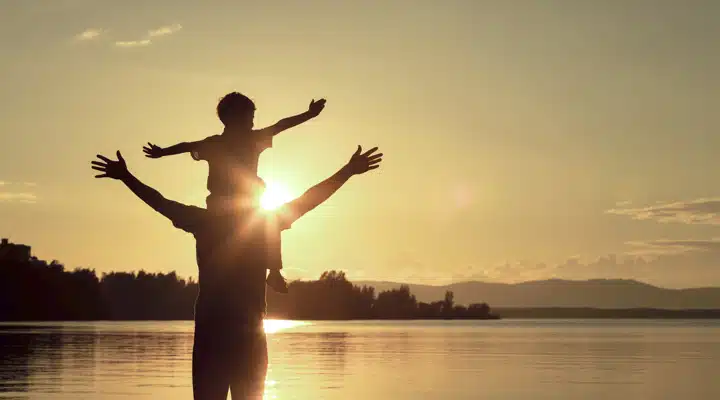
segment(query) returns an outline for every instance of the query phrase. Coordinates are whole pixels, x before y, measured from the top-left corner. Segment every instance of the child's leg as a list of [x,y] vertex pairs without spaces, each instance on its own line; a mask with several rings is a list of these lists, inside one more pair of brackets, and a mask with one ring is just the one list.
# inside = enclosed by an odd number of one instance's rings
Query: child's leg
[[269,269],[269,273],[266,281],[269,287],[275,291],[281,293],[288,293],[288,285],[285,279],[281,274],[279,269]]
[[[243,197],[235,195],[223,195],[215,193],[211,193],[206,199],[207,210],[213,213],[225,213],[233,209],[238,207],[237,201]],[[288,284],[280,272],[281,266],[279,267],[269,268],[269,273],[266,281],[269,287],[275,291],[284,294],[288,293]]]

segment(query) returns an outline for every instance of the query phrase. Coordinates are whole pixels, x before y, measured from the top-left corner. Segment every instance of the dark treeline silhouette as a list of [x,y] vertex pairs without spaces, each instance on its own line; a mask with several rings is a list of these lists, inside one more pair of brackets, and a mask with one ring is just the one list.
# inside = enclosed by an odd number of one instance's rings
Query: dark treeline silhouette
[[374,287],[353,285],[346,277],[344,272],[332,271],[324,272],[316,281],[297,281],[290,283],[290,292],[286,295],[279,295],[270,291],[268,295],[268,309],[270,317],[293,319],[325,319],[329,320],[348,319],[486,319],[496,318],[487,304],[474,304],[467,307],[454,304],[452,292],[447,292],[444,300],[431,303],[418,302],[407,286],[403,284],[398,288],[376,293]]
[[[58,261],[46,262],[33,257],[28,261],[0,260],[0,321],[105,320],[192,320],[198,287],[197,282],[180,278],[175,273],[119,272],[103,273],[99,278],[93,270],[80,268],[69,271]],[[467,307],[454,304],[452,292],[447,292],[443,300],[430,303],[418,302],[407,286],[376,293],[373,287],[352,285],[343,272],[331,271],[323,273],[319,280],[290,282],[289,293],[284,295],[268,291],[268,316],[274,318],[318,320],[371,319],[486,319],[495,318],[487,304],[474,304]]]

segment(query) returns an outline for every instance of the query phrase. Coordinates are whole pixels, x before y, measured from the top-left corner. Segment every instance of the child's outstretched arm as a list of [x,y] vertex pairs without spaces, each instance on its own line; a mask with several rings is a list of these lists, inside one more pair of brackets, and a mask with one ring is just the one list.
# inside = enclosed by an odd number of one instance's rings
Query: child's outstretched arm
[[142,148],[147,158],[158,158],[166,156],[187,153],[191,152],[196,151],[199,145],[202,141],[196,141],[194,142],[185,142],[174,145],[169,147],[163,148],[151,143],[149,143]]
[[300,114],[282,119],[273,125],[262,129],[260,131],[270,136],[274,136],[290,128],[294,127],[311,119],[319,115],[325,106],[326,100],[322,99],[316,101],[313,99],[310,104],[307,111]]

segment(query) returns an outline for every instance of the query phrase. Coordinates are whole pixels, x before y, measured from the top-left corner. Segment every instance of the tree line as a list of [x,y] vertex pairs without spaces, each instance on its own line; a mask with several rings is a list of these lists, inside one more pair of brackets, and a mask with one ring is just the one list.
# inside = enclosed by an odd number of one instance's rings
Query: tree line
[[[58,261],[47,262],[33,258],[30,262],[18,263],[0,262],[0,321],[116,320],[192,320],[198,286],[196,281],[179,277],[176,273],[120,272],[103,273],[99,278],[94,270],[83,268],[68,270]],[[342,271],[325,271],[318,280],[290,282],[289,293],[284,295],[268,291],[268,318],[316,320],[378,319],[497,319],[486,303],[464,306],[455,304],[452,291],[446,292],[444,299],[430,303],[419,302],[406,286],[376,293],[374,287],[353,285]]]

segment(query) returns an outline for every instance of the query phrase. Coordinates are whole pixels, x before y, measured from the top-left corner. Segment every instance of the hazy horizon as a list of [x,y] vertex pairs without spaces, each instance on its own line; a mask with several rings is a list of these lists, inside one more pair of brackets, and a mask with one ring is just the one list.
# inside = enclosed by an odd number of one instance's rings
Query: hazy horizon
[[469,280],[512,282],[552,278],[571,279],[613,278],[634,279],[664,287],[720,286],[720,156],[720,113],[720,51],[720,2],[654,0],[591,2],[556,0],[540,2],[474,0],[340,3],[327,0],[254,2],[163,0],[153,1],[36,0],[0,2],[0,41],[6,61],[0,64],[0,237],[31,245],[36,256],[102,272],[144,269],[197,277],[193,240],[140,202],[119,183],[95,180],[88,164],[95,156],[121,150],[134,174],[170,199],[204,206],[207,166],[184,155],[148,161],[140,150],[147,141],[163,146],[216,134],[223,128],[213,112],[218,98],[238,89],[257,101],[257,127],[306,110],[311,98],[327,97],[327,109],[316,119],[280,135],[260,160],[260,175],[296,195],[334,172],[359,145],[379,146],[386,155],[379,173],[352,181],[327,203],[300,220],[284,237],[285,272],[289,278],[316,279],[323,270],[345,270],[351,280],[397,281],[438,285]]
[[624,281],[628,282],[632,281],[657,287],[663,289],[680,290],[684,289],[715,288],[720,289],[720,285],[718,286],[707,285],[703,286],[679,287],[667,287],[660,285],[654,285],[647,282],[630,278],[599,278],[577,279],[551,278],[542,278],[540,279],[527,280],[512,282],[504,282],[481,280],[476,279],[461,281],[460,280],[445,284],[435,283],[419,283],[399,281],[365,279],[352,281],[353,284],[402,284],[408,284],[414,286],[429,286],[442,288],[453,285],[472,284],[478,283],[483,284],[519,285],[536,282],[549,281],[580,282],[603,281]]

